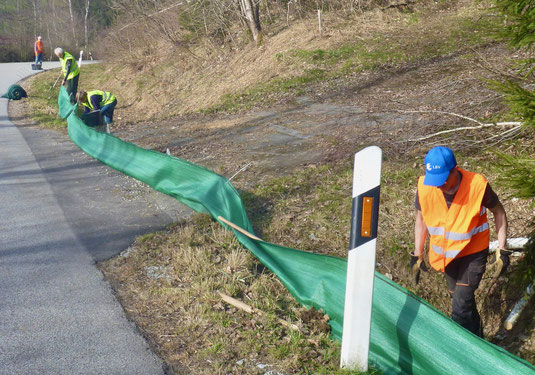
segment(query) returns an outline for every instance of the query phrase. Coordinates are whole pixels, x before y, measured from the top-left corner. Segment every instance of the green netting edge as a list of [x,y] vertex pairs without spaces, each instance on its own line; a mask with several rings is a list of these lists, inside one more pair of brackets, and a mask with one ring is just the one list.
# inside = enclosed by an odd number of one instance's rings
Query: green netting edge
[[[535,366],[470,333],[424,301],[377,272],[375,276],[369,363],[388,374],[535,374]],[[184,160],[151,150],[146,150],[107,134],[98,132],[87,126],[76,116],[75,105],[70,104],[65,88],[61,87],[58,101],[60,116],[67,119],[69,136],[84,152],[114,169],[148,184],[154,189],[173,197],[197,211],[210,214],[215,220],[221,216],[252,233],[254,233],[238,193],[227,179],[207,169]],[[301,305],[321,309],[331,317],[332,337],[341,340],[347,263],[345,259],[292,249],[261,241],[255,241],[222,223],[228,230],[233,230],[239,242],[253,253],[259,261],[274,273]]]

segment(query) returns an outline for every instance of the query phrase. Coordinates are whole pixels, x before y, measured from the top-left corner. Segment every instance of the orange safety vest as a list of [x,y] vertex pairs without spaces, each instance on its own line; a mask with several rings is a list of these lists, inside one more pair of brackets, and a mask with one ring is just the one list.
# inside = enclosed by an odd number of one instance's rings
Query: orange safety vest
[[35,44],[35,55],[37,56],[38,53],[44,53],[44,45],[42,41],[36,41]]
[[445,268],[453,259],[482,251],[489,247],[489,227],[486,210],[482,203],[487,183],[486,179],[481,175],[458,168],[462,176],[459,188],[449,208],[447,206],[443,193],[438,187],[423,185],[424,176],[420,177],[418,183],[418,194],[421,210],[430,238],[429,260],[432,267],[438,271],[444,271]]

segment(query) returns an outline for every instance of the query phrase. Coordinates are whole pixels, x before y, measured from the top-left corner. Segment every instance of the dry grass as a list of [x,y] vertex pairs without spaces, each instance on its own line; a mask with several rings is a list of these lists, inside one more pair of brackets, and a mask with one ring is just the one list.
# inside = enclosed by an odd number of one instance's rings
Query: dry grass
[[31,114],[33,120],[37,121],[40,125],[58,130],[65,131],[66,123],[58,116],[57,103],[57,99],[59,92],[61,81],[54,83],[57,78],[59,73],[59,69],[43,72],[25,79],[23,85],[27,92],[29,97],[27,101],[23,101],[16,103],[23,107],[25,112]]
[[[233,234],[224,230],[216,223],[209,221],[206,216],[198,215],[193,223],[176,224],[166,232],[151,234],[138,239],[134,245],[118,257],[100,264],[101,269],[114,286],[128,315],[135,321],[159,355],[178,373],[213,374],[260,374],[259,365],[267,365],[269,369],[287,374],[307,372],[318,373],[351,373],[338,371],[339,345],[328,338],[328,327],[324,324],[321,314],[309,312],[299,307],[275,276],[260,266],[251,254],[239,246]],[[217,292],[233,296],[258,309],[264,311],[266,315],[250,315],[223,302]],[[299,333],[278,324],[277,319],[288,320],[300,327]]]
[[[469,38],[462,44],[470,44],[470,39],[475,38],[469,23],[478,20],[482,10],[472,5],[458,9],[422,9],[414,13],[371,11],[349,18],[342,18],[335,14],[324,14],[323,33],[319,35],[315,18],[298,20],[274,35],[269,36],[260,48],[250,44],[237,50],[227,46],[215,47],[201,43],[185,49],[167,45],[164,41],[153,40],[149,56],[144,50],[134,51],[140,59],[126,64],[124,59],[117,61],[111,60],[106,66],[87,70],[80,82],[80,87],[85,89],[97,87],[115,93],[119,99],[118,115],[126,122],[165,118],[212,108],[220,108],[225,97],[232,96],[231,107],[281,100],[287,89],[279,87],[284,81],[305,77],[315,80],[357,73],[363,69],[426,58],[453,51],[452,38]],[[326,65],[313,61],[291,58],[293,51],[332,51],[348,47],[355,49],[347,62],[343,56],[333,63]],[[324,72],[321,77],[309,76],[318,68]],[[256,94],[246,94],[252,89]]]

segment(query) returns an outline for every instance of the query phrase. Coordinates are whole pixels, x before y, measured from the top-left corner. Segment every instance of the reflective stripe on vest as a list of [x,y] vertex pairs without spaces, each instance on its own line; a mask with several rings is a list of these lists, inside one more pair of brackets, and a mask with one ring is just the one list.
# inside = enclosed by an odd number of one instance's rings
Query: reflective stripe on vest
[[432,227],[428,226],[427,228],[430,235],[437,235],[439,236],[444,235],[444,228],[442,227]]
[[486,210],[481,204],[487,183],[484,177],[476,173],[465,171],[459,168],[459,171],[462,175],[461,183],[452,203],[448,209],[442,190],[436,187],[427,186],[423,184],[423,175],[418,181],[418,195],[423,216],[430,238],[430,249],[429,256],[430,264],[437,270],[442,271],[455,257],[464,256],[481,251],[487,248],[489,244],[489,226],[487,221]]
[[442,247],[431,245],[431,248],[433,252],[434,252],[438,255],[442,255],[446,258],[450,258],[452,259],[456,257],[461,251],[462,250],[449,250],[445,252],[444,251]]
[[68,80],[71,79],[75,77],[79,74],[79,68],[77,63],[73,56],[67,52],[64,52],[64,54],[63,58],[60,58],[60,61],[62,68],[63,73],[65,77],[65,75],[67,71],[66,66],[68,60],[72,60],[69,75],[64,79]]
[[471,238],[476,234],[482,232],[489,229],[489,227],[488,223],[489,222],[485,223],[480,226],[474,228],[467,233],[446,232],[445,237],[447,239],[459,241],[472,239]]

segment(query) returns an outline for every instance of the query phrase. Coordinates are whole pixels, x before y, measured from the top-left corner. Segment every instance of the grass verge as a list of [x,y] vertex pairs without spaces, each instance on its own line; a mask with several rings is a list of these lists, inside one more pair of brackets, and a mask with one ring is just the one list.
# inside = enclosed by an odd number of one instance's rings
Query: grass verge
[[[158,353],[175,373],[216,374],[260,374],[268,372],[286,374],[359,374],[354,372],[339,369],[340,344],[329,339],[329,328],[326,317],[320,312],[301,308],[272,273],[264,269],[251,254],[240,246],[232,233],[226,231],[205,215],[196,215],[192,223],[176,223],[166,231],[140,237],[133,246],[114,259],[101,263],[100,267],[106,276],[115,285],[124,308],[149,339]],[[263,314],[249,314],[226,303],[221,299],[219,292],[232,296],[263,312]],[[297,326],[298,330],[290,329],[280,323],[281,319]],[[372,369],[369,374],[380,373]]]
[[[27,104],[27,114],[30,118],[44,127],[62,131],[66,131],[67,123],[58,116],[58,97],[61,85],[62,76],[56,81],[61,70],[57,68],[40,73],[30,77],[26,80],[25,89],[28,93]],[[81,68],[81,76],[83,82],[96,82],[102,79],[103,75],[104,67],[97,64],[84,64]],[[83,87],[79,85],[79,90]]]
[[40,73],[29,78],[25,85],[28,96],[27,102],[28,108],[27,112],[29,117],[44,127],[59,130],[66,129],[67,123],[58,116],[58,107],[57,100],[61,84],[62,76],[56,81],[60,72],[59,68]]

